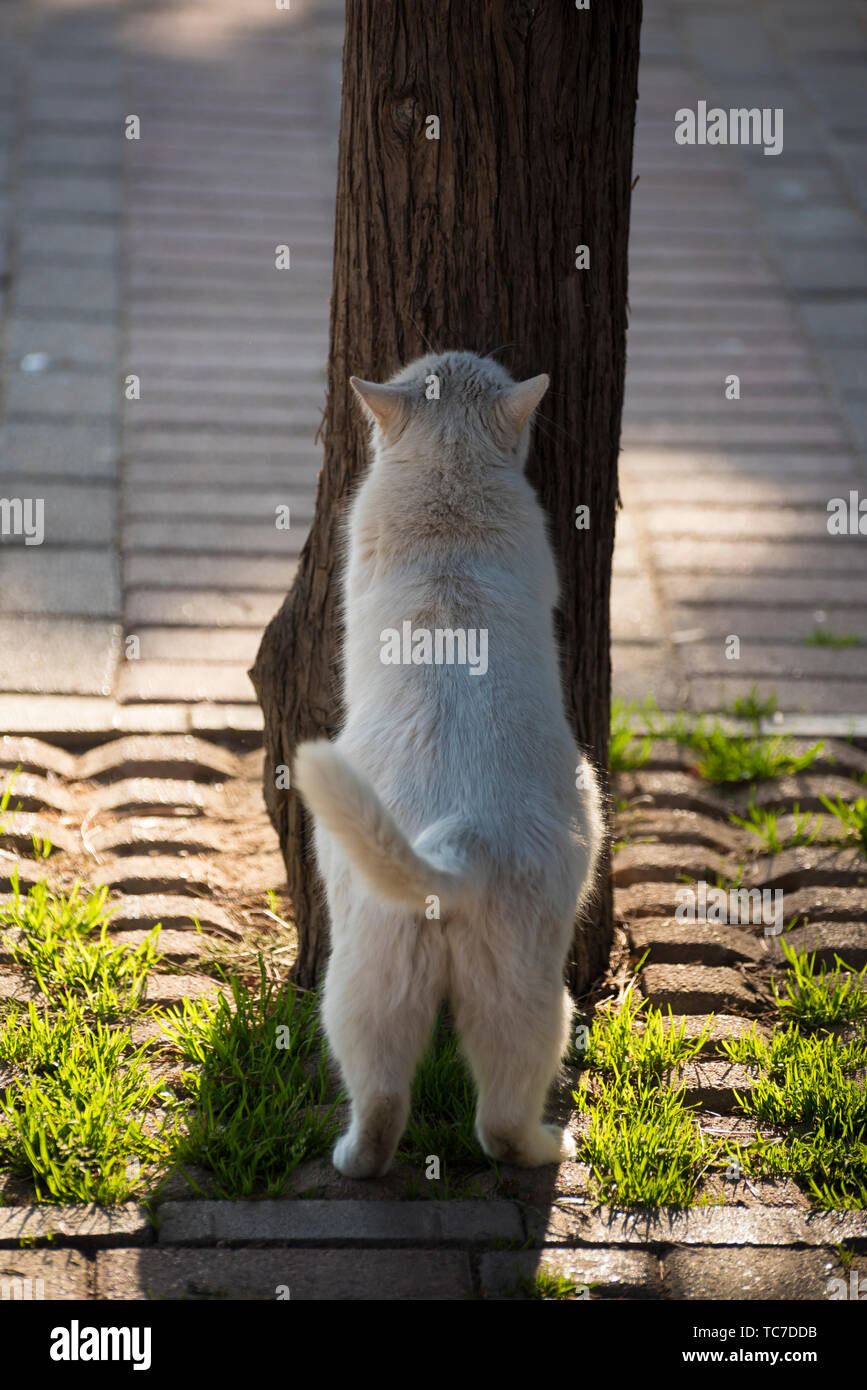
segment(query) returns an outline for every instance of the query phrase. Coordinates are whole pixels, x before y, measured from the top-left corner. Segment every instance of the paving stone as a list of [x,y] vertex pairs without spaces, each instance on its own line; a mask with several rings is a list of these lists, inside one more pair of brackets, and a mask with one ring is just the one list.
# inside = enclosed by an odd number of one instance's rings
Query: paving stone
[[67,367],[74,365],[82,368],[103,367],[115,371],[118,352],[118,332],[116,323],[106,317],[101,321],[86,320],[78,316],[65,317],[59,313],[51,316],[13,315],[9,321],[8,353],[11,358],[18,361],[29,354],[43,353]]
[[857,300],[851,303],[824,303],[804,302],[800,308],[809,329],[820,343],[835,343],[848,340],[854,343],[863,341],[867,333],[867,306]]
[[765,958],[765,950],[761,939],[737,925],[672,920],[650,921],[642,919],[629,924],[627,929],[630,946],[640,954],[650,950],[649,961],[656,964],[684,964],[697,963],[707,966],[730,966],[738,962],[759,962]]
[[25,622],[9,618],[0,618],[0,689],[47,694],[110,695],[120,647],[121,630],[118,624],[102,621],[49,618],[31,618]]
[[81,755],[76,764],[78,780],[99,780],[121,776],[144,776],[215,781],[240,775],[240,764],[235,756],[214,744],[190,736],[132,736],[105,743]]
[[186,551],[191,553],[248,554],[258,557],[269,555],[293,558],[297,557],[306,537],[310,516],[297,517],[293,511],[290,516],[290,529],[277,530],[274,514],[255,520],[214,520],[194,515],[182,520],[171,520],[153,515],[144,520],[126,522],[123,532],[124,547],[130,552],[149,551]]
[[209,589],[223,589],[232,592],[238,589],[258,589],[275,595],[274,609],[279,606],[292,584],[297,563],[292,557],[192,555],[180,552],[151,553],[135,552],[128,555],[125,574],[128,586],[180,590],[187,587],[194,590]]
[[152,778],[128,778],[95,787],[91,795],[91,804],[96,809],[105,811],[142,813],[151,810],[155,812],[171,807],[188,808],[193,814],[197,811],[212,817],[226,816],[233,813],[229,789],[215,788],[195,781]]
[[144,1046],[161,1051],[177,1051],[176,1045],[165,1024],[159,1018],[147,1017],[132,1022],[130,1026],[131,1038],[133,1046],[138,1047]]
[[[19,311],[26,314],[45,310],[59,316],[82,313],[86,317],[105,316],[110,322],[117,315],[119,300],[119,279],[114,266],[53,265],[49,263],[38,266],[25,265],[20,270],[16,287],[16,303]],[[58,178],[57,183],[62,184],[63,180]]]
[[158,1298],[193,1300],[224,1298],[233,1300],[432,1301],[472,1298],[473,1290],[468,1255],[460,1250],[366,1250],[361,1258],[357,1250],[275,1249],[237,1250],[161,1250],[99,1252],[96,1259],[97,1299],[134,1301]]
[[205,931],[210,929],[234,937],[238,936],[238,929],[230,914],[223,908],[207,899],[201,899],[182,895],[160,894],[125,895],[119,899],[112,917],[113,930],[139,929],[148,930],[159,922],[166,928],[189,929],[197,920]]
[[[845,447],[849,441],[838,420],[792,421],[784,425],[777,421],[759,422],[744,416],[732,416],[729,423],[679,420],[626,422],[621,434],[626,446],[650,442],[686,447],[709,444],[734,449],[744,447],[812,445],[819,450]],[[763,567],[774,569],[787,568],[783,558],[765,554],[765,546],[745,545],[745,554],[733,557],[728,546],[720,542],[706,541],[701,543],[706,548],[709,567],[718,570]],[[680,539],[656,542],[654,548],[656,562],[664,569],[692,569],[698,554],[698,543]],[[725,331],[726,325],[720,325],[718,331]]]
[[55,1301],[88,1300],[93,1297],[94,1264],[90,1256],[74,1250],[19,1250],[0,1251],[0,1300],[27,1301]]
[[857,238],[863,231],[863,225],[857,214],[852,208],[821,199],[815,202],[792,207],[766,209],[764,219],[778,242],[785,248],[786,244],[795,245],[820,245],[831,239]]
[[[30,489],[26,495],[37,495],[44,503],[44,542],[46,546],[76,544],[85,546],[102,545],[113,544],[115,529],[116,491],[113,485],[81,480],[74,488],[49,479],[43,480],[29,479]],[[23,487],[20,483],[16,491],[23,493]]]
[[[846,738],[864,740],[867,736],[867,716],[855,714],[846,714],[798,715],[777,711],[772,721],[760,720],[760,732],[764,735],[774,733],[791,733],[801,735],[808,734],[812,737],[829,738]],[[828,825],[829,838],[837,836],[840,832],[832,825]]]
[[[51,217],[50,221],[22,219],[19,223],[19,259],[21,264],[44,264],[50,261],[62,261],[65,265],[76,263],[100,266],[117,270],[119,262],[119,232],[115,223],[97,223],[90,219],[68,215]],[[83,147],[83,142],[75,138],[69,142],[74,146]],[[112,144],[116,147],[119,143],[112,135]]]
[[662,652],[641,643],[615,642],[612,647],[612,687],[616,697],[628,703],[641,701],[651,694],[662,709],[681,708],[685,700],[687,688],[669,657]]
[[69,779],[74,776],[77,765],[77,759],[65,750],[41,740],[28,737],[12,736],[7,734],[0,737],[0,766],[11,768],[21,767],[23,772],[49,773]]
[[662,1284],[657,1260],[652,1255],[630,1251],[586,1248],[579,1251],[547,1250],[542,1254],[533,1251],[489,1252],[482,1255],[480,1267],[482,1294],[488,1298],[521,1297],[521,1285],[532,1281],[542,1271],[572,1281],[579,1296],[590,1301],[601,1298],[626,1299],[655,1299],[661,1296]]
[[707,1053],[718,1049],[723,1041],[733,1041],[754,1030],[761,1036],[768,1036],[768,1027],[759,1021],[726,1014],[717,1013],[711,1018],[705,1014],[680,1015],[674,1014],[672,1018],[672,1027],[676,1029],[683,1027],[685,1038],[696,1039],[705,1033],[706,1039],[701,1052]]
[[[0,727],[20,735],[34,734],[80,741],[89,740],[119,726],[119,722],[124,716],[112,699],[104,697],[51,695],[17,695],[0,693]],[[160,728],[159,717],[164,707],[156,706],[148,709],[147,728]],[[188,720],[184,717],[179,719],[179,728],[189,728]]]
[[[40,998],[40,992],[34,983],[19,969],[8,969],[0,968],[0,1002],[26,1003]],[[2,1243],[2,1211],[0,1211],[0,1243]]]
[[650,963],[643,968],[641,975],[642,988],[651,1006],[665,1010],[670,1006],[673,1013],[692,1013],[731,1012],[736,1009],[748,1014],[761,1010],[767,1001],[738,970],[727,966],[709,967],[700,965],[658,964]]
[[0,476],[22,475],[28,478],[75,477],[77,486],[86,479],[113,479],[117,472],[117,448],[114,432],[109,421],[90,419],[86,422],[66,421],[62,424],[14,420],[5,424],[0,442]]
[[27,547],[3,551],[0,555],[0,612],[10,615],[35,614],[112,618],[120,617],[121,601],[117,555],[112,549],[88,549]]
[[[195,393],[191,391],[158,392],[145,379],[140,399],[125,406],[130,430],[143,429],[153,423],[180,431],[204,422],[264,433],[281,430],[298,435],[314,436],[321,419],[321,407],[317,404],[294,404],[289,395],[276,401],[258,397],[251,392],[227,397],[215,393]],[[245,308],[251,303],[264,310],[267,300],[260,301],[246,288],[238,286],[234,293],[240,296],[237,303]],[[234,295],[223,286],[213,286],[196,298],[197,307],[218,292],[222,301],[231,301]],[[167,547],[175,543],[178,531],[166,521],[157,528]],[[200,521],[212,538],[212,546],[218,545],[221,532],[219,522]],[[185,299],[183,291],[172,287],[166,289],[166,297]],[[142,528],[131,522],[131,533],[141,544]],[[148,290],[148,304],[152,304],[155,290]],[[244,522],[238,521],[242,536]],[[289,534],[284,532],[281,537],[286,540]],[[309,502],[304,511],[311,510]],[[231,305],[225,304],[222,313]]]
[[198,896],[224,887],[223,876],[216,866],[206,861],[167,855],[129,856],[113,860],[95,869],[92,880],[95,884],[106,885],[113,890],[136,895],[189,893]]
[[63,1205],[54,1206],[0,1207],[0,1246],[17,1246],[20,1241],[38,1245],[49,1243],[55,1246],[73,1245],[86,1247],[139,1246],[149,1244],[152,1238],[152,1230],[143,1207],[133,1204],[125,1204],[113,1207],[98,1207],[92,1203],[79,1206]]
[[867,859],[857,846],[853,845],[836,848],[815,844],[808,846],[798,846],[773,855],[759,857],[750,871],[751,886],[773,885],[786,890],[825,884],[841,887],[856,886],[867,887]]
[[[252,628],[231,628],[224,626],[218,629],[207,629],[191,627],[143,627],[140,633],[142,662],[153,664],[157,662],[176,663],[186,661],[196,665],[207,662],[233,664],[246,670],[253,665],[261,639],[261,630]],[[269,600],[264,606],[273,610],[273,600]]]
[[806,951],[815,956],[818,963],[833,967],[837,956],[853,969],[860,970],[867,964],[867,926],[862,922],[814,922],[808,925],[797,926],[786,932],[783,937],[770,937],[765,939],[765,947],[768,958],[775,963],[783,963],[783,941],[796,952]]
[[[128,453],[131,461],[139,463],[163,460],[171,464],[165,480],[177,479],[178,462],[183,462],[183,477],[190,484],[209,481],[213,475],[230,485],[237,485],[239,456],[253,468],[270,466],[287,471],[277,473],[276,479],[291,487],[294,475],[287,468],[287,460],[303,458],[313,478],[320,460],[319,451],[307,442],[294,440],[283,432],[278,435],[251,437],[250,432],[209,429],[204,422],[200,429],[184,433],[152,425],[136,429],[128,438]],[[183,360],[188,361],[191,354],[200,364],[200,355],[214,339],[213,331],[204,327],[184,342]],[[220,337],[233,354],[243,354],[244,338],[236,342]],[[158,330],[150,328],[157,348],[165,346],[165,329]],[[210,467],[222,463],[223,474],[212,475]],[[269,349],[268,362],[274,361],[273,352]]]
[[634,772],[618,773],[616,777],[617,792],[628,801],[644,798],[656,809],[666,809],[695,811],[707,817],[720,819],[729,824],[730,803],[709,784],[705,784],[696,776],[686,772],[658,772],[641,770]]
[[[753,677],[772,677],[781,682],[821,679],[828,669],[829,657],[827,648],[790,645],[784,646],[761,641],[751,642],[741,637],[737,679],[745,682]],[[703,677],[717,676],[731,678],[732,662],[726,657],[723,643],[713,646],[693,642],[682,658],[688,660],[690,673]],[[848,680],[862,680],[867,673],[867,648],[834,649],[833,664],[838,678]]]
[[680,901],[678,897],[679,888],[672,884],[651,882],[634,885],[627,888],[614,887],[614,902],[615,912],[618,918],[625,921],[631,921],[636,918],[649,917],[658,919],[673,918]]
[[[850,1286],[850,1273],[843,1269],[835,1250],[783,1250],[772,1248],[754,1248],[746,1261],[741,1252],[713,1249],[678,1249],[666,1254],[663,1261],[663,1274],[666,1297],[676,1300],[726,1300],[815,1301],[828,1299],[841,1288],[832,1281],[843,1279],[847,1292]],[[867,1266],[858,1260],[850,1267],[863,1276]]]
[[89,419],[95,417],[112,418],[114,411],[115,382],[109,378],[98,374],[51,372],[29,372],[23,370],[10,375],[7,390],[7,410],[13,418],[32,417],[68,419],[74,417]]
[[716,1207],[695,1207],[685,1211],[669,1209],[653,1213],[630,1213],[596,1207],[571,1199],[556,1200],[549,1211],[527,1212],[528,1225],[538,1244],[546,1245],[632,1246],[637,1245],[739,1247],[786,1246],[831,1247],[843,1243],[854,1244],[859,1250],[867,1245],[867,1214],[863,1212],[804,1213],[780,1209],[775,1210]]
[[688,809],[659,809],[639,805],[616,813],[616,826],[631,840],[647,840],[652,843],[669,845],[682,844],[701,846],[724,853],[743,852],[745,832],[735,826]]
[[[183,931],[163,928],[159,935],[157,946],[161,958],[173,963],[196,960],[206,954],[208,945],[213,943],[216,938],[194,931]],[[121,945],[132,950],[143,944],[149,935],[147,931],[141,930],[125,929],[109,932],[109,939],[113,945]]]
[[[15,777],[13,787],[14,805],[20,804],[22,810],[36,812],[46,809],[70,814],[74,809],[74,801],[70,793],[57,779],[50,774],[46,777],[22,771]],[[9,786],[9,776],[2,776],[2,786]],[[60,757],[63,758],[63,753],[60,749]]]
[[681,883],[684,875],[694,879],[705,878],[712,882],[718,874],[731,878],[736,869],[736,864],[732,857],[708,851],[706,847],[698,845],[680,844],[670,846],[664,843],[649,844],[637,842],[617,849],[613,855],[612,881],[620,887],[636,883],[657,882]]
[[203,702],[190,706],[190,722],[194,732],[212,732],[228,730],[241,734],[254,734],[261,733],[264,727],[263,712],[258,704],[239,705],[233,704],[219,705]]
[[[77,173],[53,174],[30,172],[23,180],[20,191],[21,205],[27,214],[65,212],[109,218],[117,215],[120,207],[120,188],[117,180],[110,175]],[[61,120],[66,109],[89,109],[92,105],[96,119],[101,119],[104,111],[108,120],[115,119],[116,107],[113,100],[108,107],[93,98],[88,98],[89,106],[85,108],[82,101],[73,103],[36,101],[31,109],[31,118],[37,120],[47,119],[49,113]]]
[[137,588],[128,591],[126,597],[127,622],[131,631],[145,630],[148,625],[176,624],[171,630],[183,638],[189,628],[209,631],[216,642],[221,628],[250,628],[258,634],[274,614],[279,601],[273,593],[252,591],[221,592],[217,590],[195,590],[163,591],[156,589]]
[[613,580],[611,601],[612,635],[614,641],[659,641],[664,631],[663,619],[655,594],[644,578],[638,579],[619,574]]
[[127,701],[225,701],[230,703],[255,702],[255,693],[247,673],[247,663],[236,666],[226,662],[191,662],[143,659],[127,662],[120,670],[117,685],[118,698]]
[[138,855],[160,851],[177,855],[242,852],[249,846],[261,845],[264,827],[262,823],[229,828],[225,825],[200,819],[182,819],[166,816],[126,818],[88,831],[88,842],[97,853],[107,852],[116,855]]
[[[718,470],[710,475],[684,465],[683,472],[660,471],[645,464],[624,468],[621,462],[621,494],[627,506],[682,506],[686,494],[690,511],[706,506],[727,509],[735,490],[741,508],[757,508],[785,506],[825,510],[829,494],[829,473],[825,471],[814,477],[775,478],[751,477],[732,467],[727,468],[721,458]],[[854,468],[847,478],[831,469],[834,491],[844,495],[852,488],[857,489],[864,481]],[[672,386],[672,392],[682,389],[678,375]],[[714,386],[719,382],[719,371],[714,367]],[[787,610],[782,607],[779,611],[781,619],[786,618]],[[685,475],[688,479],[688,492],[684,487]],[[802,629],[797,629],[797,637],[802,636]],[[717,520],[724,519],[721,511]]]
[[729,634],[736,634],[744,642],[760,643],[789,642],[802,646],[807,637],[821,629],[830,632],[847,632],[867,643],[867,614],[853,606],[848,609],[816,605],[813,610],[758,603],[754,607],[714,606],[707,603],[687,604],[670,606],[671,627],[675,631],[689,632],[689,646],[698,642],[715,642],[722,647]]
[[746,1067],[726,1061],[710,1061],[703,1060],[683,1064],[666,1076],[667,1083],[677,1089],[683,1088],[683,1101],[685,1105],[703,1105],[716,1112],[731,1112],[737,1105],[736,1092],[742,1096],[748,1093],[755,1080],[754,1074]]
[[[802,573],[791,573],[787,575],[763,574],[758,586],[754,577],[732,574],[726,576],[724,589],[727,603],[733,606],[779,604],[804,610],[805,624],[809,625],[814,610],[859,605],[859,592],[848,576],[812,572],[807,579]],[[720,575],[698,571],[687,577],[670,572],[658,576],[664,596],[671,605],[712,603],[719,600],[722,590]]]
[[779,246],[777,253],[787,280],[800,293],[838,291],[863,292],[867,287],[867,242],[863,238],[861,243],[854,241],[850,243],[829,243],[807,247],[783,244]]
[[213,1002],[221,995],[231,997],[228,988],[205,976],[163,974],[153,971],[149,974],[144,996],[147,1005],[165,1008],[175,1008],[183,1005],[184,1000],[207,1000]]
[[704,567],[704,572],[727,576],[741,574],[751,576],[754,587],[762,582],[765,574],[785,574],[792,571],[794,578],[806,568],[820,572],[850,574],[850,588],[853,577],[861,573],[867,563],[864,550],[858,547],[856,537],[828,536],[825,541],[804,541],[797,546],[797,561],[790,541],[763,541],[741,537],[735,546],[730,541],[684,538],[653,541],[653,559],[662,573],[693,572]]
[[838,888],[820,885],[786,892],[785,909],[787,917],[797,914],[809,922],[858,922],[864,920],[867,903],[867,891],[863,888]]
[[[235,491],[214,484],[211,488],[165,488],[158,491],[152,484],[146,487],[126,489],[125,516],[129,519],[170,518],[177,523],[174,531],[156,527],[130,529],[129,538],[132,544],[139,535],[147,542],[142,548],[152,548],[151,541],[161,542],[168,539],[168,548],[174,548],[174,537],[180,534],[180,517],[189,517],[196,527],[215,518],[229,520],[233,528],[228,549],[247,548],[239,540],[238,523],[260,527],[260,540],[274,532],[278,507],[288,507],[291,524],[303,523],[304,528],[312,522],[313,500],[310,495],[287,487],[270,495],[251,490]],[[222,529],[203,532],[209,543],[207,548],[219,547]],[[286,550],[286,532],[279,533],[273,547],[278,554]]]
[[54,852],[78,853],[81,847],[81,843],[78,833],[57,821],[47,817],[25,812],[20,812],[4,820],[3,843],[5,850],[13,850],[26,855],[32,855],[32,837],[50,841]]
[[[867,365],[863,353],[853,353],[846,347],[826,345],[821,352],[829,367],[831,376],[835,382],[839,391],[867,391]],[[856,480],[853,484],[856,488],[861,480]]]
[[523,1227],[518,1207],[509,1202],[476,1200],[424,1202],[345,1200],[338,1202],[300,1199],[247,1202],[169,1202],[160,1206],[158,1236],[160,1245],[198,1245],[218,1242],[288,1244],[301,1241],[310,1244],[380,1242],[418,1244],[434,1241],[470,1243],[494,1239],[523,1239]]
[[[770,514],[765,510],[724,504],[711,510],[707,504],[693,504],[691,496],[675,505],[667,505],[656,499],[646,499],[642,514],[642,520],[650,535],[665,538],[696,538],[705,536],[713,522],[735,541],[748,541],[755,536],[756,528],[760,526],[762,534],[769,541],[784,539],[795,545],[805,538],[824,541],[828,538],[826,506],[829,494],[826,483],[825,499],[820,503],[797,509],[787,505],[789,499],[780,496]],[[810,656],[812,649],[806,648],[803,655]]]

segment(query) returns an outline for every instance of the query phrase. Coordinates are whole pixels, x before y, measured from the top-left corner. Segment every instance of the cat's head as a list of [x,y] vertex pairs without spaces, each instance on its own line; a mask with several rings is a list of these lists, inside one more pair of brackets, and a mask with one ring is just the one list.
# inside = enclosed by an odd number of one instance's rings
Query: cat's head
[[351,377],[350,382],[371,421],[374,456],[384,460],[476,460],[522,467],[526,461],[531,418],[550,382],[545,374],[517,383],[497,361],[468,352],[455,351],[424,356],[409,364],[384,385]]

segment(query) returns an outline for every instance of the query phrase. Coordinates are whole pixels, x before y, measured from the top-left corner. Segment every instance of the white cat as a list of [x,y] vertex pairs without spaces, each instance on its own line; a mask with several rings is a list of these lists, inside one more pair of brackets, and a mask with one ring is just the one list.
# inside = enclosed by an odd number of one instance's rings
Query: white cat
[[[336,742],[308,742],[297,749],[294,782],[316,819],[315,849],[330,911],[332,950],[324,984],[323,1023],[351,1095],[351,1124],[334,1149],[334,1165],[356,1179],[386,1172],[407,1122],[411,1082],[441,1003],[447,1000],[479,1092],[475,1131],[487,1155],[526,1166],[555,1162],[575,1153],[569,1134],[542,1122],[543,1106],[570,1036],[571,1004],[562,979],[576,911],[592,885],[602,834],[598,786],[565,721],[552,618],[558,582],[542,511],[524,474],[532,415],[550,381],[544,374],[517,385],[499,363],[467,352],[451,352],[414,361],[385,386],[351,379],[372,420],[372,464],[350,506],[345,584],[345,724]],[[484,671],[477,657],[483,632],[487,646]]]

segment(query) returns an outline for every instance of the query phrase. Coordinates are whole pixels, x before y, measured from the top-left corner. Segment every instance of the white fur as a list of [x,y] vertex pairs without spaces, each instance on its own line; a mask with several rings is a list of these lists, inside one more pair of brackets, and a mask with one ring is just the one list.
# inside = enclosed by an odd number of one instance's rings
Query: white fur
[[[350,507],[345,584],[345,725],[334,744],[310,743],[298,749],[294,783],[314,814],[316,855],[330,910],[332,949],[322,997],[325,1029],[352,1098],[352,1123],[334,1150],[334,1165],[349,1177],[375,1176],[387,1170],[406,1123],[412,1077],[426,1046],[439,1005],[447,999],[478,1088],[477,1135],[490,1157],[531,1165],[558,1161],[575,1151],[567,1133],[541,1123],[546,1097],[568,1041],[572,1008],[562,978],[576,913],[592,884],[602,833],[598,788],[565,720],[552,620],[558,584],[542,511],[524,474],[532,412],[547,385],[547,377],[516,385],[500,364],[467,352],[421,358],[396,375],[389,391],[352,380],[372,419],[372,464]],[[407,620],[416,628],[487,629],[488,670],[477,677],[462,665],[383,665],[380,633]],[[439,379],[440,399],[425,398],[431,374]],[[433,896],[440,900],[440,920],[424,915]]]

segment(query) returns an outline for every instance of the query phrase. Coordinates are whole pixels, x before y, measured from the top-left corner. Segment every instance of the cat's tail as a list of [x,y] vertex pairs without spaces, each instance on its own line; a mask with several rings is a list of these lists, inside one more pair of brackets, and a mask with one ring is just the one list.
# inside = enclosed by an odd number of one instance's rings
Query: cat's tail
[[387,898],[424,911],[427,897],[435,895],[442,901],[453,902],[464,881],[461,865],[434,862],[417,853],[381,801],[373,787],[356,771],[340,751],[327,740],[300,744],[295,757],[293,783],[318,821],[337,839],[348,858],[373,888]]

